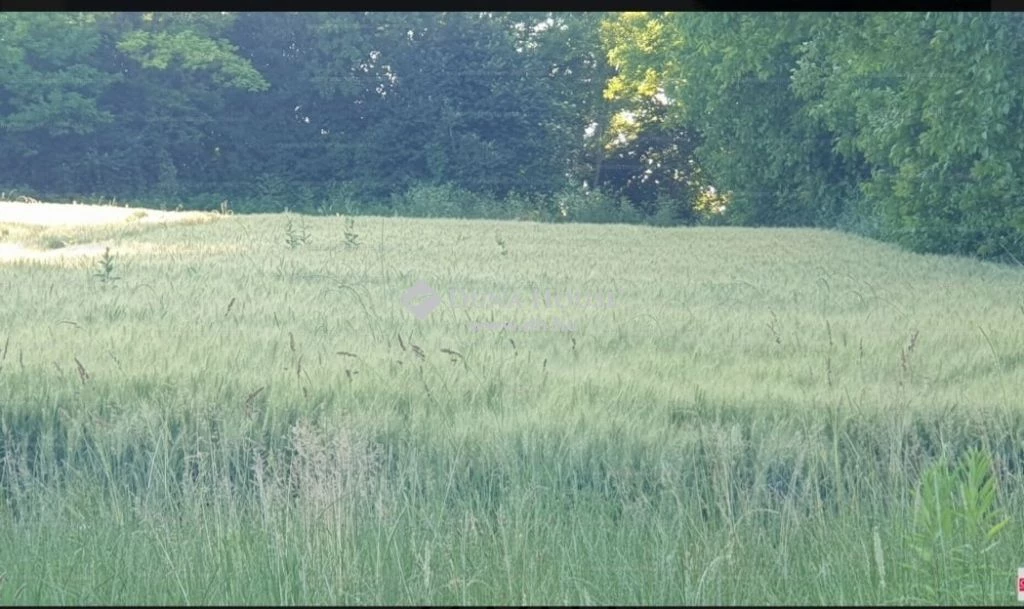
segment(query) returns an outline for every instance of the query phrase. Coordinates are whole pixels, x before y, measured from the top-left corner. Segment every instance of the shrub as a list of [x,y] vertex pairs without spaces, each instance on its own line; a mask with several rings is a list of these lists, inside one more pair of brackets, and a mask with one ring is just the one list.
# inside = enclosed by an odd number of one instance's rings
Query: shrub
[[566,220],[574,222],[599,223],[639,223],[642,219],[642,214],[622,199],[616,198],[599,191],[588,191],[580,189],[574,189],[561,192],[555,198],[559,215]]
[[393,210],[402,216],[437,218],[449,218],[470,217],[476,214],[483,207],[480,196],[452,184],[448,183],[439,185],[429,184],[417,184],[412,186],[400,195],[392,197]]

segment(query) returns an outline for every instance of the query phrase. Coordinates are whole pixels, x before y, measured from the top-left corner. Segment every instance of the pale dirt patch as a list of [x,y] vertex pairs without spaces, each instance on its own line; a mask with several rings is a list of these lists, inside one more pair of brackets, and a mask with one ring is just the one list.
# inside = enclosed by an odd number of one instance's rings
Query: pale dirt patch
[[183,212],[155,210],[154,209],[91,205],[40,203],[27,203],[0,201],[0,223],[10,223],[43,226],[95,226],[124,223],[130,220],[134,222],[149,223],[204,221],[211,219],[214,214],[193,211]]
[[66,258],[77,258],[102,255],[106,246],[95,244],[83,244],[48,250],[37,250],[26,247],[20,244],[0,244],[0,262],[23,260],[45,261],[59,261]]
[[[91,205],[16,202],[0,201],[0,224],[43,227],[41,230],[87,227],[98,228],[121,225],[126,226],[138,224],[207,222],[219,217],[209,212],[181,212],[111,206]],[[102,255],[108,244],[102,242],[84,243],[49,249],[38,249],[19,243],[0,243],[0,262],[27,260],[47,262],[59,262],[66,259],[78,259]],[[128,249],[147,249],[143,247],[131,247]]]

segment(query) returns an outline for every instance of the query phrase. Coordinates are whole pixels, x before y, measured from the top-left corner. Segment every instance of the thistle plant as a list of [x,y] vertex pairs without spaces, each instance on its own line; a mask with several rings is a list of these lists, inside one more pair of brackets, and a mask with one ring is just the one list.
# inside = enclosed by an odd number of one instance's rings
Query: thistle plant
[[94,274],[100,281],[104,285],[108,285],[119,279],[114,273],[114,258],[108,246],[104,253],[98,261],[97,264],[98,269]]

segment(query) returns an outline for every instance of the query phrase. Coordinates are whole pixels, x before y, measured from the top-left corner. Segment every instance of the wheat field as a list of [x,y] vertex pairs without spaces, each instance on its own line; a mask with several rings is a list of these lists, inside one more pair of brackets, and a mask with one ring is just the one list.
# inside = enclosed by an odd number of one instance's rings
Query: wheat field
[[[811,229],[687,228],[358,217],[204,215],[181,222],[140,222],[137,213],[92,226],[0,224],[0,241],[11,253],[0,264],[0,604],[296,604],[1013,604],[1016,571],[1024,559],[1024,404],[1024,269],[958,258],[918,255],[845,234]],[[433,288],[436,307],[418,318],[403,295],[418,282]]]

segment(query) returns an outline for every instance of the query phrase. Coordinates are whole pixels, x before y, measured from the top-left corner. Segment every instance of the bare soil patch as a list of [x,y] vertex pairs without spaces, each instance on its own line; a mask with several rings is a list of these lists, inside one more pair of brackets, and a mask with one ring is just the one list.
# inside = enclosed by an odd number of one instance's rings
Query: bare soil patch
[[28,203],[0,201],[0,223],[10,223],[43,226],[94,226],[123,223],[130,220],[146,223],[200,221],[208,219],[211,214],[204,212],[183,212],[110,206],[70,204],[36,203]]

